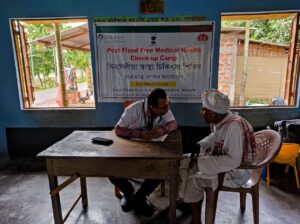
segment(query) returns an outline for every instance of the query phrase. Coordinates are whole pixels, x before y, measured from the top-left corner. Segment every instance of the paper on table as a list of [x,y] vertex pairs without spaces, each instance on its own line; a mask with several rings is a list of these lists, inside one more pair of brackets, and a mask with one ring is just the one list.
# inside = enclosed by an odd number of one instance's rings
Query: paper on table
[[149,141],[158,142],[162,142],[167,138],[168,134],[167,134],[160,136],[161,137],[150,139],[152,140],[147,140],[140,138],[133,138],[130,140],[139,141]]

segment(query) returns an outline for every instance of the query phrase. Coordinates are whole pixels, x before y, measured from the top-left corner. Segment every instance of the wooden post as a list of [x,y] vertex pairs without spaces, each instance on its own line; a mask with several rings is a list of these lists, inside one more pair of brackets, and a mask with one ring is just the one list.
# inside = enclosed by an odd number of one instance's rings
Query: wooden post
[[88,93],[89,95],[92,94],[93,87],[92,80],[91,71],[90,67],[86,67],[86,73],[87,81]]
[[61,45],[61,40],[59,23],[55,23],[54,25],[55,31],[56,53],[56,57],[57,71],[59,78],[60,82],[58,91],[61,98],[61,103],[63,107],[67,107],[66,91],[66,87],[64,74],[63,55]]
[[170,161],[170,172],[169,193],[169,204],[170,202],[169,209],[169,223],[176,224],[176,202],[178,190],[178,186],[179,166],[179,161]]
[[84,209],[87,209],[88,203],[87,190],[86,181],[86,177],[80,177],[81,192],[82,200],[82,204]]
[[244,40],[244,53],[243,66],[243,70],[241,79],[240,96],[240,106],[242,106],[244,105],[245,97],[245,92],[247,80],[247,72],[249,48],[250,29],[250,21],[246,21],[245,42]]
[[[52,206],[54,219],[54,223],[57,224],[63,224],[63,220],[61,208],[60,198],[59,193],[58,193],[51,196]],[[53,169],[52,160],[48,159],[46,161],[47,165],[48,175],[50,190],[51,191],[57,188],[58,187],[58,183],[57,176],[54,176],[53,173]]]

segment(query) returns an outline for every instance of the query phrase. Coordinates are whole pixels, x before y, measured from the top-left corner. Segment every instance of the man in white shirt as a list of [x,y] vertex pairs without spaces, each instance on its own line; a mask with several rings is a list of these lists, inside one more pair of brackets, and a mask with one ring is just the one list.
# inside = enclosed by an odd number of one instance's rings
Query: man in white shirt
[[[169,107],[169,99],[164,90],[159,88],[151,91],[147,99],[138,101],[128,106],[125,110],[115,127],[115,132],[118,136],[130,139],[133,138],[141,138],[146,140],[150,140],[153,138],[157,138],[176,130],[177,126],[175,119]],[[133,207],[137,213],[147,216],[151,216],[154,212],[154,208],[148,200],[147,202],[147,197],[152,193],[159,184],[161,180],[145,179],[136,193],[135,194],[132,184],[125,178],[119,178],[109,178],[112,183],[120,189],[124,196],[121,199],[121,207],[124,212],[129,212]]]
[[218,185],[218,173],[225,172],[224,186],[236,187],[241,186],[246,183],[251,174],[246,170],[235,169],[242,163],[247,163],[251,161],[255,152],[255,142],[253,129],[249,123],[243,118],[230,112],[230,102],[227,96],[216,90],[207,90],[201,95],[202,103],[201,113],[206,123],[213,125],[213,129],[210,135],[198,142],[200,152],[199,156],[191,161],[191,156],[187,155],[181,162],[180,167],[180,175],[182,181],[180,191],[180,196],[184,202],[190,204],[192,209],[193,215],[192,223],[197,224],[201,223],[201,206],[203,199],[204,191],[206,187],[211,187],[214,191]]

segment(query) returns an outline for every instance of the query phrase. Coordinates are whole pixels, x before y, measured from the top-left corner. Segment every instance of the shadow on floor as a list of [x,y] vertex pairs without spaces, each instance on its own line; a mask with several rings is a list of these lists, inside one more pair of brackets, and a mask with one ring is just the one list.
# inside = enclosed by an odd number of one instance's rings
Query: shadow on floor
[[[10,161],[1,157],[0,162],[0,212],[1,216],[0,221],[1,224],[49,224],[54,223],[52,213],[52,209],[49,191],[49,186],[44,161],[35,159]],[[148,218],[136,215],[133,210],[128,213],[121,212],[120,201],[114,195],[114,189],[107,178],[87,178],[87,183],[89,204],[88,209],[84,211],[80,203],[74,208],[66,223],[71,224],[137,224],[144,223],[159,224],[168,223],[168,197],[160,197],[160,189],[157,189],[149,198],[156,207],[155,213],[152,217]],[[300,219],[300,201],[299,192],[294,192],[289,189],[295,189],[295,185],[291,182],[288,188],[282,187],[281,183],[286,182],[285,177],[278,173],[272,171],[271,176],[272,184],[269,188],[262,180],[260,187],[260,223],[265,224],[292,224],[297,223]],[[246,212],[241,213],[239,209],[239,198],[238,194],[223,192],[219,196],[218,207],[216,217],[216,224],[224,224],[241,223],[248,224],[253,223],[252,212],[251,196],[247,196]],[[80,189],[79,182],[77,180],[60,193],[62,204],[62,208],[64,215],[77,197]],[[177,209],[176,214],[178,224],[185,224],[190,223],[192,216]],[[65,178],[61,177],[58,182],[62,182]],[[168,194],[168,187],[165,192]],[[205,218],[202,213],[202,220]]]

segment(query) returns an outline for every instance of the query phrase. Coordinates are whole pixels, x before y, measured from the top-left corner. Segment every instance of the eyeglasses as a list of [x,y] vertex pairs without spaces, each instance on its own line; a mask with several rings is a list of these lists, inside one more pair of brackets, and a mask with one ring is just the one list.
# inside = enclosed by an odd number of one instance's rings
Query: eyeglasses
[[206,113],[211,112],[210,110],[204,107],[201,108],[201,112],[202,114]]
[[162,110],[168,110],[169,108],[169,104],[159,107],[157,107],[157,109]]

